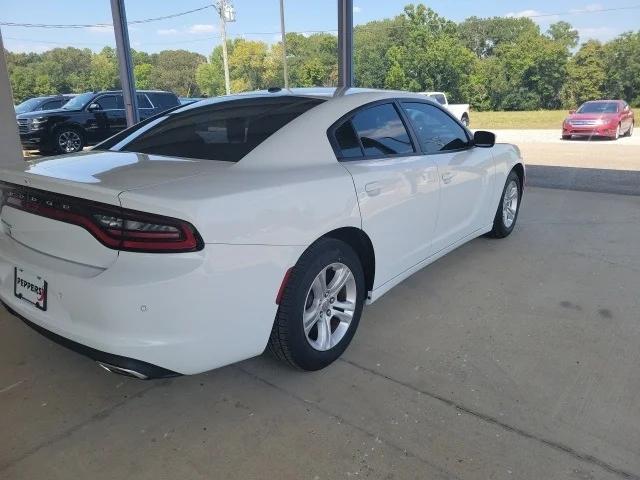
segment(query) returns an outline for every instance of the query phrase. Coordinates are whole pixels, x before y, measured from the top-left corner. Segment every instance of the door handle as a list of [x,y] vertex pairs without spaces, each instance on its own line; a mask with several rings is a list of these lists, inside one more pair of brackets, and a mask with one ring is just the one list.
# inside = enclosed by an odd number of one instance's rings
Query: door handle
[[381,192],[381,184],[378,182],[370,182],[365,185],[365,192],[370,196],[375,196],[380,194]]
[[441,177],[443,182],[443,183],[447,184],[451,182],[455,175],[455,173],[451,172],[444,172]]

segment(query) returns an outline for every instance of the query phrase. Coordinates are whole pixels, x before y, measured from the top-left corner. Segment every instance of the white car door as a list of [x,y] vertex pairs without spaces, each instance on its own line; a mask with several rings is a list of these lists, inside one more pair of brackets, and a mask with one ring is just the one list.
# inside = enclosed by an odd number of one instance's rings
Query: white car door
[[416,101],[403,101],[402,105],[412,125],[422,150],[426,154],[436,163],[440,182],[440,208],[432,244],[432,248],[435,253],[473,234],[490,223],[495,212],[493,210],[494,175],[495,163],[490,149],[474,147],[465,129],[441,109],[429,103]]
[[361,214],[363,230],[368,234],[374,247],[376,262],[375,289],[429,256],[431,252],[431,239],[433,235],[437,216],[439,183],[436,165],[431,157],[419,154],[401,116],[398,104],[391,100],[361,108],[335,128],[333,142],[340,161],[353,177]]

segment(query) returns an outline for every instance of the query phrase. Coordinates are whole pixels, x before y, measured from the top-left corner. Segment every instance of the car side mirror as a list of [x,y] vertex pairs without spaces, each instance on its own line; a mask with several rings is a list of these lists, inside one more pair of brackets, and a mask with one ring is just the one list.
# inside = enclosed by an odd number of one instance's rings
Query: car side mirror
[[496,141],[496,136],[494,133],[487,131],[483,131],[479,130],[474,133],[473,141],[475,146],[485,148],[490,148],[494,146]]
[[573,114],[576,113],[576,110],[569,110],[569,114]]
[[101,109],[100,105],[96,103],[92,103],[88,106],[87,110],[90,112],[93,112]]

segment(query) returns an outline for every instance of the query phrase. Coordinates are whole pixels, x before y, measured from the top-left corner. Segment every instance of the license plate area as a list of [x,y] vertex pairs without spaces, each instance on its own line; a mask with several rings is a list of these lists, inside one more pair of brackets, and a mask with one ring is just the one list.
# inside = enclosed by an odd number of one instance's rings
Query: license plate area
[[14,267],[14,295],[18,298],[23,300],[33,305],[37,308],[43,311],[47,311],[47,283],[42,277],[18,267]]

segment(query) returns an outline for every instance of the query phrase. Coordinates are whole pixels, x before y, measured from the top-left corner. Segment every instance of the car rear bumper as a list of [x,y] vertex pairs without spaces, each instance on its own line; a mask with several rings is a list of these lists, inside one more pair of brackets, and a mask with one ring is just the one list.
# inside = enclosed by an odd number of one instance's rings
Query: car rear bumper
[[[42,333],[100,362],[135,371],[143,367],[152,376],[199,373],[260,354],[265,348],[277,309],[275,298],[286,270],[295,263],[302,252],[302,247],[235,245],[207,245],[203,251],[184,254],[148,254],[121,252],[114,264],[104,269],[80,265],[43,254],[20,244],[4,233],[0,233],[0,300],[17,315],[25,319]],[[47,310],[43,311],[14,295],[14,270],[16,266],[37,274],[47,281]]]

